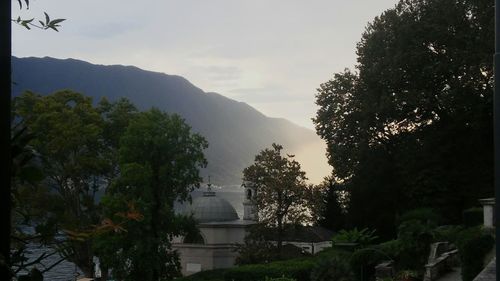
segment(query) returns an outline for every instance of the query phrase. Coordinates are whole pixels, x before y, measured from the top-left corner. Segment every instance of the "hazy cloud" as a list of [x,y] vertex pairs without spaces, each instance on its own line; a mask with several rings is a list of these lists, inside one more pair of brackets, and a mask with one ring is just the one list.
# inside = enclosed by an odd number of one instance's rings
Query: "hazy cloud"
[[127,33],[129,33],[140,28],[140,25],[136,23],[126,22],[104,22],[106,23],[93,24],[84,26],[79,32],[81,36],[92,39],[112,39],[118,36],[122,36]]

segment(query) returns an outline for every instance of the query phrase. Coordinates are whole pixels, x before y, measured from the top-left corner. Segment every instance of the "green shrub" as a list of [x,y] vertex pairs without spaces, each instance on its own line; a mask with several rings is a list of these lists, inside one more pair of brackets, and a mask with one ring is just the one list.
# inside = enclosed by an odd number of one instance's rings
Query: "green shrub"
[[394,239],[395,240],[391,240],[378,244],[375,248],[386,254],[390,257],[397,257],[401,251],[402,247],[401,242],[400,240]]
[[349,281],[353,280],[353,277],[351,269],[346,259],[342,257],[338,256],[334,256],[329,258],[320,260],[318,262],[314,267],[311,273],[310,281],[328,281],[332,280],[339,281]]
[[402,222],[398,229],[398,238],[400,246],[400,250],[398,254],[398,258],[396,262],[398,267],[401,268],[417,270],[421,270],[426,263],[429,255],[430,245],[434,239],[434,233],[432,224],[418,220],[411,220]]
[[320,261],[321,260],[339,256],[346,257],[348,260],[348,255],[349,257],[352,253],[351,251],[335,248],[331,247],[333,248],[327,248],[318,253],[313,256],[313,260],[316,262]]
[[399,280],[419,280],[419,276],[420,277],[418,272],[413,270],[400,270],[396,275],[396,279]]
[[208,270],[199,272],[186,277],[175,279],[177,281],[223,281],[224,279],[224,273],[228,270],[226,269],[215,269],[213,270]]
[[462,214],[463,216],[463,224],[467,227],[472,227],[480,225],[484,224],[483,223],[483,212],[482,208],[478,207],[476,208],[471,208],[464,210]]
[[379,263],[384,260],[388,260],[387,254],[383,252],[377,248],[364,248],[356,251],[352,254],[349,260],[350,269],[354,274],[355,279],[361,281],[370,280],[374,275],[375,271],[374,267]]
[[456,243],[458,236],[458,235],[464,228],[463,226],[459,225],[444,225],[446,226],[441,226],[437,227],[434,231],[434,242],[439,242],[446,241],[452,243]]
[[267,281],[296,281],[295,279],[283,277],[275,278],[268,278],[268,277],[264,280]]
[[283,277],[295,279],[298,281],[308,281],[310,280],[309,276],[315,264],[312,259],[296,259],[292,260],[272,262],[268,264],[261,264],[245,265],[229,269],[227,271],[224,275],[224,280],[229,281],[263,281],[267,278],[276,278]]
[[372,244],[379,237],[375,235],[375,230],[370,230],[366,228],[359,230],[355,228],[350,230],[342,230],[340,231],[332,237],[332,241],[335,245],[335,243],[356,243],[362,247]]
[[420,208],[412,210],[411,210],[401,215],[398,219],[398,225],[406,221],[416,220],[424,223],[427,224],[436,226],[441,220],[441,219],[437,213],[431,208]]
[[475,276],[477,276],[484,267],[484,260],[489,251],[491,250],[494,244],[494,240],[492,236],[481,229],[481,227],[467,228],[458,234],[457,244],[461,261],[462,271],[462,279],[465,281],[473,280]]

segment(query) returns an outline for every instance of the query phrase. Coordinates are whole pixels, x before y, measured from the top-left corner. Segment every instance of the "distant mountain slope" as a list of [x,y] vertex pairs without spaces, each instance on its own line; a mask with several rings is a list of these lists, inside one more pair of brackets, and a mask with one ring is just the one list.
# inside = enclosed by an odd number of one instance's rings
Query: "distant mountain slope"
[[[125,96],[143,111],[154,106],[168,112],[180,114],[192,127],[209,141],[209,148],[205,151],[209,164],[203,175],[210,174],[217,185],[241,184],[241,171],[252,162],[254,157],[261,149],[270,146],[272,142],[282,143],[292,154],[300,151],[308,156],[314,156],[317,162],[324,161],[324,151],[321,147],[321,142],[313,131],[296,125],[284,119],[270,118],[265,116],[245,103],[235,101],[215,93],[207,93],[198,88],[182,77],[143,70],[136,67],[116,65],[108,66],[91,64],[86,62],[72,59],[36,58],[20,58],[12,57],[13,82],[13,96],[17,96],[27,89],[42,94],[49,94],[62,89],[70,89],[93,97],[95,102],[104,96],[112,101]],[[314,149],[303,150],[313,144]],[[326,162],[321,164],[325,168]],[[310,169],[317,171],[316,167]]]

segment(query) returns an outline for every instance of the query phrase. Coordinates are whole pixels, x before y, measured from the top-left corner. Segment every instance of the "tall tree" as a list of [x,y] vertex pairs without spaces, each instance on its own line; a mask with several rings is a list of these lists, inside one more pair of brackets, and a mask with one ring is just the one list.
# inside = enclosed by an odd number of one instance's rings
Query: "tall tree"
[[347,187],[351,195],[349,211],[352,221],[363,226],[386,228],[385,233],[394,232],[393,224],[395,214],[407,208],[422,206],[434,207],[452,222],[458,220],[462,209],[476,203],[477,198],[491,195],[493,178],[492,145],[492,67],[494,10],[492,1],[452,0],[404,0],[369,24],[357,47],[358,61],[356,72],[348,70],[334,75],[333,79],[321,85],[316,96],[316,102],[320,107],[314,120],[317,132],[327,142],[329,161],[334,169],[334,176]]
[[342,229],[346,226],[346,214],[345,210],[346,200],[346,194],[341,185],[337,183],[331,178],[327,176],[321,184],[309,189],[310,191],[310,201],[313,202],[314,206],[312,214],[315,224],[319,225],[326,228],[334,231],[338,231]]
[[[79,266],[86,276],[93,277],[93,257],[95,253],[92,249],[92,240],[89,235],[95,227],[103,218],[97,204],[98,195],[118,175],[118,140],[137,110],[129,101],[123,99],[111,104],[103,99],[97,107],[93,107],[91,99],[80,94],[69,91],[63,91],[47,96],[42,96],[27,92],[14,100],[14,112],[18,126],[27,137],[20,138],[19,154],[14,163],[21,168],[13,178],[16,185],[14,191],[16,202],[16,213],[23,216],[22,224],[37,224],[37,240],[43,242],[51,241],[50,237],[62,230],[69,234],[70,240],[65,240],[65,247],[60,248],[64,256]],[[22,183],[24,169],[32,173],[38,165],[45,179],[36,185],[27,185]],[[35,165],[31,164],[24,159],[28,157]]]
[[300,164],[295,160],[293,155],[289,155],[285,156],[281,155],[283,148],[281,145],[273,143],[271,148],[264,149],[255,157],[255,163],[243,170],[243,180],[249,182],[255,189],[256,193],[254,199],[258,212],[258,217],[260,222],[270,227],[275,227],[277,231],[277,242],[278,250],[281,254],[283,231],[286,223],[300,223],[308,220],[306,188],[306,177],[305,172],[301,170]]
[[98,104],[97,109],[103,119],[102,141],[104,148],[102,152],[102,158],[106,160],[108,167],[107,172],[103,177],[106,187],[109,187],[112,183],[119,175],[119,156],[120,140],[127,128],[131,120],[137,115],[138,111],[134,104],[132,104],[127,98],[122,98],[114,102],[109,102],[106,98],[102,98]]
[[104,252],[104,260],[116,276],[125,280],[151,280],[170,279],[179,274],[179,264],[177,254],[171,250],[170,240],[172,236],[187,232],[193,222],[174,213],[173,205],[176,200],[183,201],[187,199],[191,191],[200,184],[199,168],[207,165],[202,151],[209,146],[203,137],[191,132],[190,128],[178,115],[169,115],[156,109],[138,114],[131,122],[120,142],[120,177],[113,184],[103,199],[104,210],[110,218],[122,216],[131,206],[144,217],[140,220],[135,220],[127,224],[126,231],[105,234],[100,238],[98,247]]
[[[102,133],[103,121],[98,111],[93,107],[91,98],[69,91],[64,91],[43,97],[29,92],[14,100],[14,108],[16,117],[23,121],[28,128],[35,136],[30,144],[40,155],[42,173],[46,176],[44,185],[52,189],[59,199],[58,210],[55,214],[59,230],[75,232],[87,230],[89,226],[99,222],[99,214],[95,204],[96,196],[101,183],[101,177],[105,174],[107,166],[106,161],[101,156],[102,148]],[[85,241],[71,240],[68,249],[64,254],[72,261],[90,278],[93,274],[93,254],[91,250],[91,241]]]

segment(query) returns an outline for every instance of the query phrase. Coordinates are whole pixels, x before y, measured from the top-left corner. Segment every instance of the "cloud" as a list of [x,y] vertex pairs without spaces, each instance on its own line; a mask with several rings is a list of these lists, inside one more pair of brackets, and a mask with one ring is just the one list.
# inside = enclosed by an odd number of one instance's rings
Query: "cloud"
[[200,67],[199,71],[200,71],[208,75],[208,78],[214,81],[230,81],[237,80],[241,77],[242,73],[241,69],[235,66],[219,66],[211,65],[213,66]]
[[132,32],[140,28],[140,24],[136,23],[128,22],[106,22],[104,23],[94,24],[82,26],[80,32],[79,30],[79,35],[87,38],[94,39],[109,39]]
[[239,88],[233,89],[226,91],[227,95],[235,99],[244,101],[250,103],[280,103],[285,101],[288,102],[301,102],[310,100],[310,98],[306,96],[302,96],[292,95],[286,89],[275,86],[267,86],[269,87],[249,88]]

